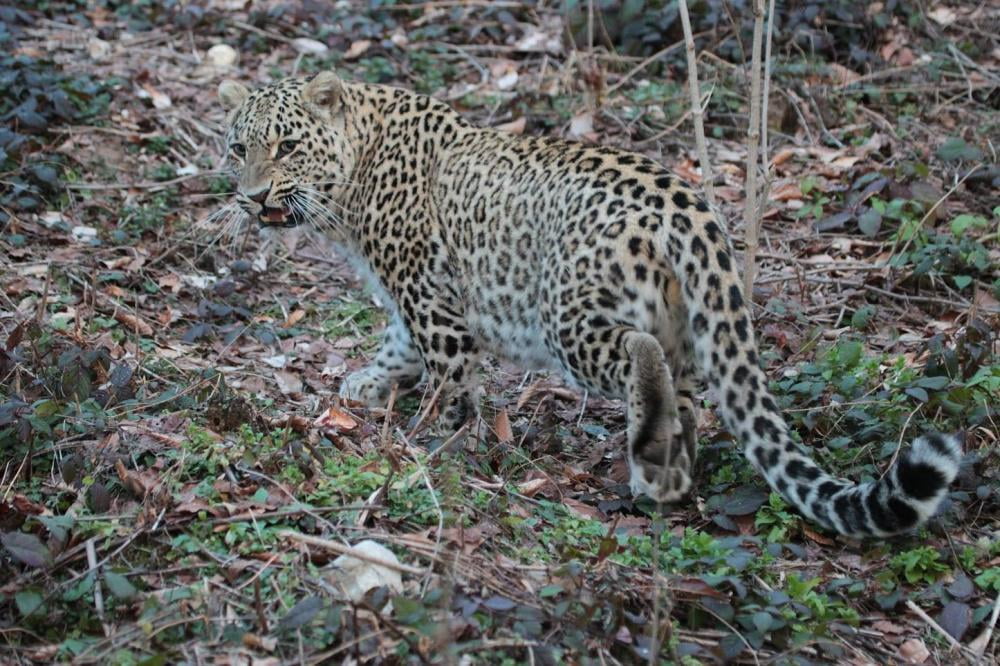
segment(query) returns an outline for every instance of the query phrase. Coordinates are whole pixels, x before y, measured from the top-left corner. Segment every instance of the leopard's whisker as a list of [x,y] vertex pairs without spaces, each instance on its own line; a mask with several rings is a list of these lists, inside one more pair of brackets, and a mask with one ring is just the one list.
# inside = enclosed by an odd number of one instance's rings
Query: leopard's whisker
[[194,225],[196,229],[202,229],[207,228],[212,225],[227,217],[237,206],[236,202],[231,202],[217,209],[200,219],[196,221]]
[[358,211],[351,209],[335,200],[329,195],[314,189],[307,186],[302,186],[299,190],[314,197],[319,202],[325,203],[336,207],[348,214],[357,214]]
[[343,221],[330,210],[313,199],[305,192],[300,191],[294,195],[294,201],[301,205],[303,209],[307,211],[310,221],[319,222],[325,227],[331,231],[338,234],[343,232],[343,229],[337,227],[343,227]]

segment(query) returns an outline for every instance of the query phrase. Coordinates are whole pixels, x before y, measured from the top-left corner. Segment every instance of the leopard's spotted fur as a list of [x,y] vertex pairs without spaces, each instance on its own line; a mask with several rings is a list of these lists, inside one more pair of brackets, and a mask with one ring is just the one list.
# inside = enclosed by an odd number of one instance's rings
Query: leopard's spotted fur
[[393,383],[412,385],[426,372],[444,396],[444,417],[456,428],[475,406],[476,367],[482,354],[491,353],[531,367],[554,368],[580,387],[625,401],[632,489],[662,500],[676,500],[691,488],[695,446],[695,374],[703,375],[719,397],[722,423],[742,442],[747,458],[779,493],[812,521],[846,535],[883,535],[909,530],[933,514],[956,474],[961,452],[954,436],[925,435],[878,481],[862,484],[829,476],[793,441],[759,364],[752,327],[729,240],[717,217],[692,190],[658,164],[641,155],[550,138],[521,137],[473,127],[444,103],[399,89],[343,82],[330,72],[307,79],[288,79],[252,92],[230,80],[220,86],[221,101],[230,111],[227,138],[241,170],[238,200],[246,211],[266,224],[288,226],[309,220],[318,224],[351,253],[390,306],[392,319],[382,347],[371,366],[346,378],[341,393],[374,405],[385,401]]

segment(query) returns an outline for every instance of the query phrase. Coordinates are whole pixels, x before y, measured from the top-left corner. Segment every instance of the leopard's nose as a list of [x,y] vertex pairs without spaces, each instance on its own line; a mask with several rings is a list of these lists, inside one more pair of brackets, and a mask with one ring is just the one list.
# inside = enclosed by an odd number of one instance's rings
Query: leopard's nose
[[248,193],[246,196],[253,201],[263,206],[268,198],[270,191],[270,185],[268,187],[257,192],[252,194]]

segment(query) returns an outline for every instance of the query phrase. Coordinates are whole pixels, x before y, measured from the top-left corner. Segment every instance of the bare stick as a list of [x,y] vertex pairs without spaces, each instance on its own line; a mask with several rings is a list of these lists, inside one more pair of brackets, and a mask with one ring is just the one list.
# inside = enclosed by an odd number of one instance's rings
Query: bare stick
[[992,637],[993,632],[997,624],[998,617],[1000,617],[1000,595],[998,595],[993,607],[990,621],[986,629],[969,644],[969,650],[976,655],[976,665],[980,664]]
[[105,618],[102,587],[99,575],[100,573],[96,556],[96,551],[94,543],[95,539],[91,538],[86,541],[85,546],[89,570],[94,576],[94,585],[93,589],[95,610],[101,622],[106,637],[110,632],[105,622]]
[[952,649],[956,649],[964,654],[965,648],[922,609],[915,603],[909,599],[906,602],[906,606],[917,615],[929,626],[933,629],[943,638],[948,642]]
[[352,547],[343,545],[337,542],[288,530],[282,530],[279,534],[284,537],[303,543],[326,549],[344,555],[404,573],[423,575],[428,572],[424,569],[387,560],[371,555]]
[[760,143],[761,157],[761,162],[766,174],[766,184],[770,185],[770,165],[768,157],[768,122],[769,96],[771,65],[771,52],[773,29],[775,0],[769,0],[767,20],[767,32],[765,44],[763,92],[762,102],[763,106],[763,112],[761,116],[761,139]]
[[755,20],[751,60],[751,72],[750,115],[747,140],[748,152],[746,180],[746,201],[744,214],[746,225],[746,245],[744,290],[747,299],[752,301],[752,288],[755,271],[756,254],[759,243],[759,233],[763,210],[758,204],[758,195],[762,194],[766,202],[766,192],[758,193],[758,155],[761,132],[762,103],[761,96],[761,48],[763,39],[764,9],[764,0],[755,0],[753,7]]
[[706,199],[710,206],[715,207],[715,199],[711,165],[707,151],[703,119],[703,109],[697,70],[697,55],[686,0],[680,0],[678,4],[684,34],[686,55],[688,70],[689,91],[691,100],[691,112],[694,124],[696,144],[702,171],[702,178]]

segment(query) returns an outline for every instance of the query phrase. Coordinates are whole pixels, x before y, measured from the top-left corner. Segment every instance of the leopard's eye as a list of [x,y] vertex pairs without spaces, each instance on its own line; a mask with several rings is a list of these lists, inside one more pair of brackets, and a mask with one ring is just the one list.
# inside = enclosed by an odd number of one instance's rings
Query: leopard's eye
[[298,142],[294,140],[285,140],[280,143],[278,148],[277,155],[279,158],[287,155],[294,151],[298,144]]
[[233,143],[230,147],[233,153],[239,157],[245,157],[246,153],[246,149],[244,145],[239,143]]

